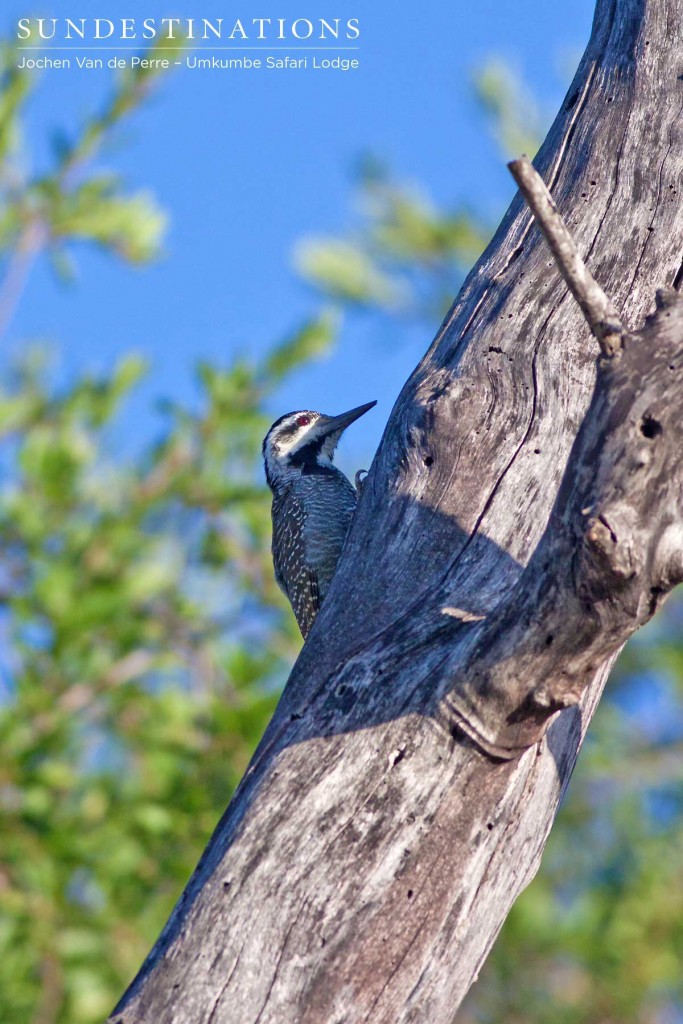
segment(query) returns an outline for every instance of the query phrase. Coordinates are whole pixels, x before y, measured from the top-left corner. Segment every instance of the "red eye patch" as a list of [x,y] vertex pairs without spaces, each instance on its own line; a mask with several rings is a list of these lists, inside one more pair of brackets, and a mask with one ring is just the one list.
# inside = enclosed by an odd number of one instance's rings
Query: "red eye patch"
[[296,422],[298,426],[304,426],[309,425],[311,421],[309,416],[299,416]]

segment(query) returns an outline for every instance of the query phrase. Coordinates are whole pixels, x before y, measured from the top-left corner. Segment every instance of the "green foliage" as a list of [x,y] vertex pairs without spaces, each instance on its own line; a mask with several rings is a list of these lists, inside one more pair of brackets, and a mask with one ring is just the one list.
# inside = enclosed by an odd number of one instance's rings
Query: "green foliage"
[[12,655],[3,667],[8,688],[0,712],[0,829],[4,837],[0,897],[0,1020],[22,1021],[42,998],[55,1003],[55,1020],[97,1021],[143,957],[248,762],[300,640],[275,586],[269,561],[269,500],[254,470],[266,421],[261,407],[271,385],[309,344],[310,325],[270,355],[275,374],[244,361],[225,371],[202,367],[203,397],[199,413],[171,409],[162,441],[130,463],[111,460],[106,438],[111,423],[144,369],[139,358],[123,358],[108,380],[82,379],[60,393],[46,386],[42,369],[19,367],[12,387],[0,392],[0,432],[11,469],[0,492],[4,626]]
[[493,134],[507,160],[524,153],[532,159],[544,134],[543,127],[547,120],[534,97],[505,61],[498,58],[490,58],[474,75],[475,92],[483,111],[488,117],[493,128]]
[[[287,376],[334,344],[343,310],[360,307],[378,319],[435,318],[452,297],[464,270],[485,244],[487,231],[462,203],[441,211],[420,189],[403,185],[370,161],[358,175],[359,217],[337,237],[301,242],[294,259],[324,307],[257,362],[238,356],[228,367],[198,366],[200,402],[191,410],[168,401],[157,441],[129,458],[117,451],[114,427],[147,367],[132,353],[101,379],[82,375],[59,389],[52,384],[45,354],[31,349],[0,378],[0,625],[4,639],[0,657],[0,1020],[20,1024],[93,1024],[106,1014],[152,944],[247,764],[301,640],[290,612],[274,583],[269,554],[269,503],[258,466],[266,402]],[[537,879],[516,905],[460,1020],[502,1024],[664,1024],[683,1008],[683,785],[683,661],[681,604],[672,603],[665,615],[629,647],[596,721]],[[58,142],[50,171],[33,176],[24,141],[24,106],[31,84],[7,51],[0,86],[0,333],[9,322],[34,259],[51,256],[59,273],[70,273],[75,243],[95,245],[121,261],[144,264],[159,254],[165,217],[148,193],[129,194],[117,177],[92,162],[147,95],[155,74],[143,70],[118,79],[109,100],[75,138]],[[479,94],[503,145],[532,152],[536,144],[519,136],[536,126],[523,90],[501,65],[490,65],[478,79]]]
[[290,336],[268,356],[264,366],[267,379],[274,383],[278,383],[300,365],[324,354],[334,343],[338,326],[338,319],[333,312],[328,311],[307,322]]
[[431,320],[443,314],[450,304],[464,271],[481,252],[490,233],[467,207],[459,206],[450,211],[440,211],[421,189],[395,182],[384,168],[371,158],[362,163],[356,178],[359,215],[357,226],[345,235],[304,239],[295,247],[294,262],[298,273],[329,300],[334,300],[346,306],[358,306],[394,316],[420,316]]
[[143,68],[121,74],[103,109],[89,119],[75,138],[57,135],[53,141],[53,164],[47,172],[34,173],[23,127],[24,108],[33,82],[31,76],[17,68],[17,50],[6,45],[0,54],[0,255],[8,260],[0,293],[0,333],[6,328],[30,268],[37,256],[47,249],[57,270],[63,275],[72,276],[72,255],[74,243],[95,243],[104,250],[130,263],[144,263],[158,255],[165,228],[165,216],[149,192],[128,193],[117,175],[104,174],[92,167],[92,162],[115,133],[122,120],[142,103],[159,72]]
[[[82,376],[60,390],[52,385],[45,355],[31,349],[0,383],[0,454],[4,470],[0,491],[0,621],[4,635],[0,713],[0,834],[0,1021],[85,1023],[102,1020],[154,940],[246,766],[301,641],[290,611],[274,583],[269,553],[270,501],[258,470],[260,441],[269,422],[263,408],[274,387],[303,362],[322,355],[333,339],[335,322],[331,314],[313,317],[272,349],[260,365],[242,357],[226,368],[199,366],[199,411],[167,404],[163,429],[154,444],[127,460],[112,449],[113,426],[147,367],[130,353],[103,379]],[[10,167],[21,138],[22,103],[28,94],[28,80],[8,66],[0,106],[9,145],[2,169],[4,282],[0,285],[0,319],[8,320],[21,290],[27,258],[68,252],[76,242],[95,244],[121,260],[144,263],[157,254],[164,217],[148,194],[126,195],[114,176],[92,171],[91,159],[146,93],[150,76],[129,76],[119,82],[105,110],[84,126],[81,136],[59,147],[52,174],[19,180]]]

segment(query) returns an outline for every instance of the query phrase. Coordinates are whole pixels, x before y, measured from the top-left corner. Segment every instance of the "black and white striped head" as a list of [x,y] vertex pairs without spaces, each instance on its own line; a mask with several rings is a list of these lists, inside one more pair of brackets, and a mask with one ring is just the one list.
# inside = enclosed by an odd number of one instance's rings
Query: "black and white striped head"
[[374,401],[337,416],[329,416],[315,411],[305,410],[289,413],[279,418],[268,431],[262,445],[266,478],[272,490],[285,486],[301,474],[328,470],[332,465],[335,449],[344,430],[353,422],[375,405]]

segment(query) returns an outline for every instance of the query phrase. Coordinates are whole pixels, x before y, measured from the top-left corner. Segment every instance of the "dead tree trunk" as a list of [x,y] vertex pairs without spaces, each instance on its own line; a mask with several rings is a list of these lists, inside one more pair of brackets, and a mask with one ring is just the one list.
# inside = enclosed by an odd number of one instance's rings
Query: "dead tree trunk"
[[[663,297],[656,319],[632,335],[653,303],[655,288],[683,279],[682,177],[683,0],[598,0],[593,36],[564,103],[536,162],[588,266],[619,312],[584,308],[604,350],[602,356],[521,196],[516,198],[488,250],[473,270],[431,348],[402,391],[370,473],[335,582],[250,768],[156,946],[111,1019],[122,1024],[408,1024],[450,1024],[516,896],[532,877],[615,652],[683,575],[683,315],[677,297]],[[571,257],[556,248],[571,282]]]

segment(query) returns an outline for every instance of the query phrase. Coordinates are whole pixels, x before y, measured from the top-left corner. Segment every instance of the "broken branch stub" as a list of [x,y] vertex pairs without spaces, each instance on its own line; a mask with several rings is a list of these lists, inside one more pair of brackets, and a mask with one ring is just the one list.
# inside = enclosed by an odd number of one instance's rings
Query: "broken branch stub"
[[528,158],[524,157],[509,163],[508,167],[544,235],[562,276],[580,307],[605,356],[610,357],[621,348],[621,339],[625,332],[619,316],[612,302],[592,276],[580,256],[574,240],[559,212],[550,192]]
[[552,248],[561,271],[602,348],[592,400],[572,450],[558,497],[544,535],[504,608],[472,627],[480,632],[468,663],[447,685],[442,707],[444,714],[491,756],[507,759],[517,756],[541,738],[553,714],[579,702],[597,667],[615,653],[631,634],[650,619],[672,588],[683,581],[683,337],[683,297],[673,290],[657,292],[656,310],[636,333],[627,334],[607,297],[588,272],[542,181],[527,160],[511,165]]

